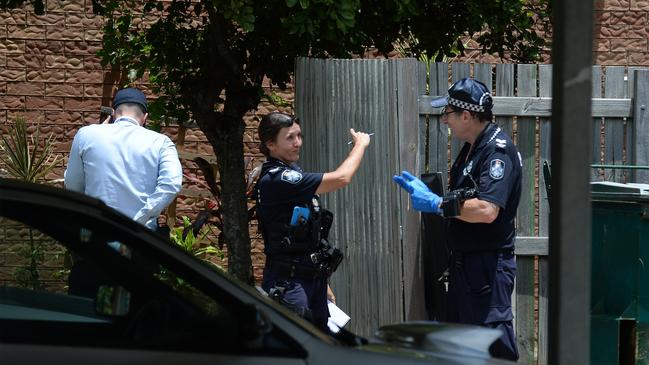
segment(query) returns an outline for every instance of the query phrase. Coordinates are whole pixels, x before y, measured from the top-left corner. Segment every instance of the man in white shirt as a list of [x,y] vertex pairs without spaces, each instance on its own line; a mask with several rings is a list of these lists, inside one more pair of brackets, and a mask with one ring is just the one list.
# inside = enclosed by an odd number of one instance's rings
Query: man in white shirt
[[113,100],[114,122],[109,124],[94,124],[81,128],[74,137],[65,174],[65,187],[100,199],[108,205],[153,230],[157,229],[157,218],[161,211],[169,205],[181,188],[182,178],[182,169],[175,146],[167,136],[144,128],[148,115],[147,111],[148,105],[143,92],[133,88],[118,90]]

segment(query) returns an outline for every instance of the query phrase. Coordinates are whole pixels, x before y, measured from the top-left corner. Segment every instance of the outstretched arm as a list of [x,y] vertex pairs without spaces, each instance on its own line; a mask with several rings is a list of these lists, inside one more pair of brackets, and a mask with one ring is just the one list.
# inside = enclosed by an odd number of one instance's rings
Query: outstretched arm
[[430,191],[430,189],[418,178],[407,171],[402,171],[402,174],[393,176],[393,180],[400,186],[410,194],[413,207],[416,210],[424,212],[428,212],[437,214],[441,214],[441,210],[442,198]]
[[353,129],[349,129],[353,139],[354,146],[347,157],[339,166],[335,171],[324,173],[322,180],[316,192],[318,194],[325,193],[337,190],[349,184],[350,183],[360,164],[366,148],[370,142],[370,138],[367,133],[357,132]]

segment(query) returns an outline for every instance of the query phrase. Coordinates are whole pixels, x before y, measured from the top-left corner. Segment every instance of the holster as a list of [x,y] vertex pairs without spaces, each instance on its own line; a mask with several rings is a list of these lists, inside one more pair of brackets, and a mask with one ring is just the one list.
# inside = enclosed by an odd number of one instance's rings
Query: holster
[[332,226],[333,222],[334,214],[330,211],[326,209],[322,208],[324,209],[321,209],[321,223],[320,221],[321,227],[321,239],[328,240],[329,232]]
[[319,271],[321,276],[328,278],[335,272],[342,261],[344,257],[340,250],[330,245],[327,240],[323,239],[322,238],[320,247],[318,250],[310,255],[311,260]]

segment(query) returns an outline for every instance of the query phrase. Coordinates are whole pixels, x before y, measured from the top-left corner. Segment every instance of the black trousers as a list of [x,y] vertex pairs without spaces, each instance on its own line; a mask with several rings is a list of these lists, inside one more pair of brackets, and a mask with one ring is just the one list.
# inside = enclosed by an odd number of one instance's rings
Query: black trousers
[[447,322],[470,324],[499,329],[504,333],[490,348],[491,356],[516,361],[519,357],[512,321],[513,317],[511,302],[516,271],[515,257],[513,252],[491,251],[465,253],[451,252],[447,316]]

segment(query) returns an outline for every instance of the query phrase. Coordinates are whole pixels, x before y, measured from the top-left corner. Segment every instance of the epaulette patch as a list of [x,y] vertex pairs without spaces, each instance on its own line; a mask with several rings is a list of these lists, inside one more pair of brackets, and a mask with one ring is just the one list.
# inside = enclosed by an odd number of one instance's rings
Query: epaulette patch
[[505,140],[507,139],[498,139],[496,138],[495,140],[497,149],[498,148],[502,148],[502,149],[506,148],[507,141]]
[[301,181],[303,176],[300,172],[294,170],[288,169],[287,169],[282,173],[281,178],[281,180],[292,184],[296,184],[300,182]]
[[505,171],[505,162],[499,159],[493,159],[490,163],[490,167],[489,174],[491,178],[495,180],[499,180],[503,178]]

